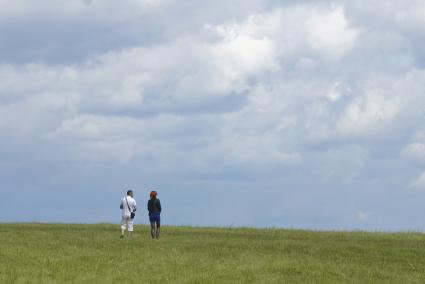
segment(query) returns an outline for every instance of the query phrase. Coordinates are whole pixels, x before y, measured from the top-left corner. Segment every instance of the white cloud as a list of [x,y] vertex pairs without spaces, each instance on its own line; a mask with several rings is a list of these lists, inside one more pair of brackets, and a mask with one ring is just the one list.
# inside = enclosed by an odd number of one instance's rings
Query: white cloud
[[378,93],[372,92],[363,97],[358,97],[349,105],[347,107],[342,118],[339,123],[338,127],[340,132],[344,134],[361,134],[365,132],[375,131],[380,128],[388,126],[394,118],[395,119],[400,110],[400,101],[396,98],[386,100],[385,95]]
[[[241,23],[235,23],[227,25],[218,26],[217,31],[228,39],[234,40],[242,36],[249,38],[265,39],[272,40],[276,46],[276,51],[282,58],[297,56],[304,52],[309,53],[314,52],[327,58],[333,58],[337,59],[352,48],[356,40],[359,33],[355,28],[350,26],[348,21],[344,13],[344,8],[339,5],[330,6],[317,4],[317,5],[300,4],[276,10],[270,13],[258,14],[251,15],[247,20]],[[309,55],[316,56],[314,53]]]
[[425,143],[420,143],[416,142],[408,145],[402,150],[401,154],[405,157],[411,159],[420,161],[425,162]]
[[140,145],[136,141],[123,139],[116,141],[82,141],[75,146],[74,152],[71,153],[74,159],[76,159],[84,165],[84,167],[90,167],[93,163],[95,164],[108,162],[112,162],[123,165],[128,164],[134,156],[138,153]]
[[412,30],[410,29],[416,30],[420,32],[419,28],[425,26],[425,5],[423,1],[419,1],[415,0],[408,3],[399,3],[402,5],[402,9],[397,9],[394,18],[396,23],[405,30]]
[[411,189],[424,190],[425,190],[425,172],[424,172],[414,180],[411,182],[410,187]]
[[344,11],[342,7],[336,7],[331,10],[324,13],[316,14],[309,18],[306,23],[308,39],[310,44],[314,49],[331,57],[335,57],[337,58],[352,48],[353,45],[359,32],[354,29],[349,27],[349,24],[344,14]]
[[362,211],[358,211],[356,214],[356,216],[357,220],[362,221],[364,221],[368,219],[369,215],[369,214]]
[[127,137],[130,134],[137,132],[138,126],[138,121],[135,119],[123,117],[108,117],[88,115],[85,115],[65,120],[52,136],[61,135],[65,135],[77,138],[93,140],[114,140]]
[[[274,42],[266,38],[256,38],[245,35],[237,35],[233,37],[225,35],[224,39],[219,43],[212,45],[210,48],[211,55],[210,60],[219,73],[215,83],[217,91],[224,93],[231,91],[241,91],[247,88],[246,83],[247,76],[258,75],[267,71],[271,71],[277,68]],[[231,87],[241,85],[241,89]]]
[[414,136],[414,137],[416,141],[425,142],[425,131],[421,130],[417,130]]
[[249,163],[260,165],[262,167],[266,167],[275,163],[279,164],[288,165],[299,164],[303,159],[302,155],[296,152],[290,152],[284,149],[278,149],[280,148],[275,138],[268,136],[263,137],[261,136],[256,136],[252,137],[244,135],[233,135],[229,134],[224,140],[224,136],[218,146],[219,153],[226,153],[225,159],[230,163],[239,165],[240,166],[245,166],[251,164]]

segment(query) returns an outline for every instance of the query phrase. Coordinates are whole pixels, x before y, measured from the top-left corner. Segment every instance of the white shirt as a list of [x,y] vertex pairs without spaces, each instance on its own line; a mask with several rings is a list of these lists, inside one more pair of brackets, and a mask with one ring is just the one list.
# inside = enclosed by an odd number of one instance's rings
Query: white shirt
[[[127,196],[123,198],[121,202],[122,208],[122,216],[125,217],[130,217],[131,213],[130,215],[129,206],[132,212],[136,211],[137,207],[137,205],[135,199],[130,196]],[[128,207],[127,205],[128,202]],[[127,202],[126,200],[127,198]]]

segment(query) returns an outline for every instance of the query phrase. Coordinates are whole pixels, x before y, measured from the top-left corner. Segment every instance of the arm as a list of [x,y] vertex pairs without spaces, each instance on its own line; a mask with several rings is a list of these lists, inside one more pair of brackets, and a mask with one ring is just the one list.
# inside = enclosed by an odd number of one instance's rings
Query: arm
[[133,212],[135,212],[137,209],[137,204],[135,200],[133,198],[134,202],[134,208]]
[[160,214],[161,212],[161,204],[159,198],[157,201],[157,206],[159,210]]
[[121,199],[120,208],[121,209],[123,209],[123,201]]

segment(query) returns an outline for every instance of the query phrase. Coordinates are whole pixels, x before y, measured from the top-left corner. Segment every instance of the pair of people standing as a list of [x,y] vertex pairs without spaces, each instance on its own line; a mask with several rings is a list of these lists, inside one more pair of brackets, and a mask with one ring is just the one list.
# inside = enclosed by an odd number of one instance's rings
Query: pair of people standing
[[[134,198],[133,190],[129,190],[126,195],[122,200],[120,205],[120,209],[122,209],[121,234],[121,238],[124,238],[124,234],[126,229],[128,230],[128,236],[131,238],[133,230],[135,213],[137,209],[137,204]],[[151,226],[151,234],[152,238],[157,239],[160,235],[160,223],[161,205],[160,201],[157,197],[157,191],[151,191],[150,196],[150,200],[148,201],[147,208],[149,212],[149,218]]]

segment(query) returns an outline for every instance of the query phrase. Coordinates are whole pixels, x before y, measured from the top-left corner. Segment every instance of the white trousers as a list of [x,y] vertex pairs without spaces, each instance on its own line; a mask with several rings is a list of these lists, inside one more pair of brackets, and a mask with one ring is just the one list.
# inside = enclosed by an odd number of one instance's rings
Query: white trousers
[[131,219],[129,215],[128,217],[126,216],[122,216],[121,227],[123,230],[128,229],[129,232],[133,232],[133,219]]

